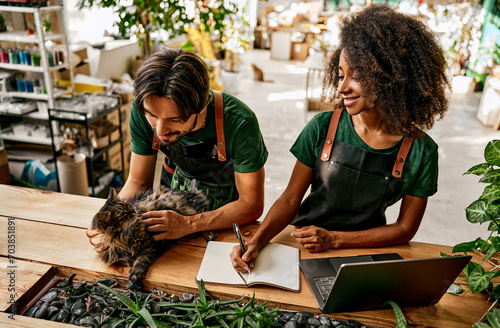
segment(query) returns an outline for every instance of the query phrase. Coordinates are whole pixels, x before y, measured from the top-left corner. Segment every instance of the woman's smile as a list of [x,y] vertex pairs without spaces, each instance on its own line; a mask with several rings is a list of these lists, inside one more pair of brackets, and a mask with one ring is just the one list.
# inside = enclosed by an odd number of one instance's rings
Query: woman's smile
[[355,102],[360,98],[358,97],[343,97],[344,101],[344,105],[347,107],[349,107],[355,104]]

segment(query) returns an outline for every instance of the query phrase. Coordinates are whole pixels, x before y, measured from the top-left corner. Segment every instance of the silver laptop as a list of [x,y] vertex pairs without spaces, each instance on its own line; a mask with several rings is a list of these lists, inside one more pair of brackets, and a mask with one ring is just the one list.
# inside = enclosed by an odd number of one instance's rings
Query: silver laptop
[[460,256],[405,260],[395,253],[347,257],[337,257],[299,260],[300,266],[315,297],[322,313],[328,313],[372,310],[384,307],[385,301],[393,301],[401,307],[432,305],[438,302],[469,261],[472,256]]

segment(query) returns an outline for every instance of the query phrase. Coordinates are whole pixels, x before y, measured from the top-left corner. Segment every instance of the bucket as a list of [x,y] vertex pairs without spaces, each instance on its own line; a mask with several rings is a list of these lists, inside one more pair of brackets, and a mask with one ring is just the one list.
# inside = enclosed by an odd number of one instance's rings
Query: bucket
[[61,190],[61,192],[79,195],[88,196],[88,184],[86,162],[86,156],[78,153],[73,155],[63,155],[57,158],[57,165]]

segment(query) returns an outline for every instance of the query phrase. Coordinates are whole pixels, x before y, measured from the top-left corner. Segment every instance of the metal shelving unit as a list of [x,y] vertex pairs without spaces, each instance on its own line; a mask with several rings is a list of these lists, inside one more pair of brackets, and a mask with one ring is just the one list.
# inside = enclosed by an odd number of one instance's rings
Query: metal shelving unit
[[[97,190],[96,182],[100,176],[96,175],[95,163],[105,155],[106,157],[106,173],[110,172],[109,158],[110,160],[109,152],[115,145],[120,144],[120,148],[121,164],[122,170],[113,174],[119,175],[123,181],[124,175],[124,158],[123,143],[122,126],[120,106],[120,98],[117,96],[108,96],[102,95],[101,97],[106,97],[115,99],[114,105],[110,106],[104,106],[96,115],[92,115],[88,112],[83,112],[75,110],[61,109],[53,109],[49,108],[49,123],[53,150],[56,158],[62,154],[57,148],[57,143],[59,139],[53,131],[53,122],[74,124],[83,126],[85,131],[84,139],[87,141],[79,147],[77,151],[86,155],[87,163],[87,172],[89,179],[89,185],[91,189],[90,196],[102,197],[106,197],[108,192],[108,188],[104,188]],[[111,142],[103,148],[94,149],[91,144],[89,134],[89,126],[93,123],[105,117],[115,111],[118,111],[119,123],[118,129],[119,131],[119,138]]]

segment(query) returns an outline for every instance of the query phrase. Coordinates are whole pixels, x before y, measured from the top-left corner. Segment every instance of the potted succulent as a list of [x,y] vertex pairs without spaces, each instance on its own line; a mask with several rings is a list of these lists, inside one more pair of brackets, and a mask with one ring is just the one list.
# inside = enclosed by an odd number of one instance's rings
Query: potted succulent
[[234,12],[234,3],[231,1],[227,2],[216,0],[208,3],[200,1],[194,3],[194,8],[188,8],[183,1],[175,0],[151,0],[145,1],[137,0],[133,0],[132,3],[115,0],[79,0],[78,6],[80,9],[87,8],[94,6],[102,8],[112,8],[116,14],[117,20],[115,23],[118,27],[120,34],[124,37],[129,37],[135,35],[143,46],[144,50],[144,57],[149,57],[152,52],[152,46],[155,42],[151,37],[153,33],[166,33],[170,39],[186,33],[186,27],[190,25],[195,25],[202,31],[209,33],[216,32],[221,35],[224,27],[223,23],[225,16]]
[[466,277],[466,281],[470,289],[473,293],[484,292],[488,292],[490,300],[497,300],[500,295],[500,284],[494,279],[500,275],[499,264],[500,260],[497,255],[500,250],[500,140],[492,140],[486,145],[484,153],[485,163],[477,164],[463,174],[473,174],[481,177],[479,182],[487,184],[482,194],[472,203],[466,209],[466,217],[468,221],[474,224],[478,224],[488,223],[489,238],[484,239],[480,237],[472,241],[461,243],[454,246],[453,253],[468,253],[479,256],[481,260],[479,264],[471,260],[464,270]]

